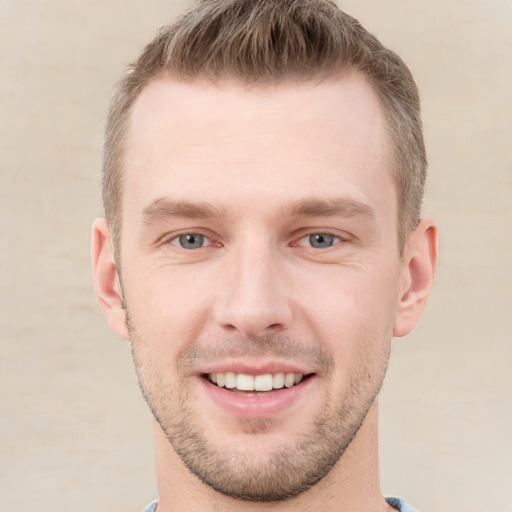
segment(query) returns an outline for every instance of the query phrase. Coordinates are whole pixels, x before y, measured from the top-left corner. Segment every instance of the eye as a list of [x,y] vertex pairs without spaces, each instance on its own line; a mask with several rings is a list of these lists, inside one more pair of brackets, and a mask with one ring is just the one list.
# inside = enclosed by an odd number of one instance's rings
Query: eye
[[195,233],[186,233],[178,236],[171,240],[171,244],[178,245],[184,249],[190,250],[197,249],[204,247],[211,244],[209,239],[203,235]]
[[336,242],[337,238],[332,235],[328,234],[320,233],[315,233],[307,237],[310,245],[315,248],[327,248],[332,246]]
[[329,248],[338,243],[342,241],[340,237],[326,233],[314,233],[304,237],[299,241],[299,245],[308,246],[317,249],[324,249]]

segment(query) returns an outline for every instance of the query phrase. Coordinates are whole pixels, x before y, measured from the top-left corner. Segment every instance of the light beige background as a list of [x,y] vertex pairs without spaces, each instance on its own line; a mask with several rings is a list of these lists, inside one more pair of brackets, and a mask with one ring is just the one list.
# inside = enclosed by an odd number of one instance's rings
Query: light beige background
[[[131,364],[128,344],[112,336],[95,303],[89,271],[89,226],[101,210],[99,199],[100,151],[105,107],[109,92],[126,63],[135,57],[157,28],[171,18],[186,2],[119,0],[0,0],[0,220],[1,240],[0,263],[0,511],[138,511],[156,495],[149,416],[139,395]],[[508,0],[346,0],[342,5],[406,59],[417,78],[423,98],[425,129],[430,158],[430,175],[425,210],[437,217],[441,227],[441,257],[437,281],[423,321],[411,336],[395,342],[390,370],[381,401],[382,480],[384,493],[401,495],[424,512],[512,510],[512,172],[510,122],[512,118],[512,2]]]

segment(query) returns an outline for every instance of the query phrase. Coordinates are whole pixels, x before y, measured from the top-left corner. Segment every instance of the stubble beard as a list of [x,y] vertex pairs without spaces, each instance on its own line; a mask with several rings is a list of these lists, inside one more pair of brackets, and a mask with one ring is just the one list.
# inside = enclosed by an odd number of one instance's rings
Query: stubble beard
[[[272,451],[259,454],[246,445],[235,447],[229,451],[214,446],[203,427],[197,422],[198,415],[191,406],[186,384],[175,390],[168,389],[158,371],[158,357],[147,350],[148,345],[137,336],[133,326],[129,323],[132,345],[132,354],[142,393],[152,412],[174,450],[191,473],[219,493],[240,500],[255,502],[278,502],[298,496],[324,478],[341,458],[357,433],[379,392],[386,372],[389,356],[389,344],[377,367],[371,369],[366,365],[355,370],[347,387],[331,400],[327,397],[312,421],[308,430],[294,437],[294,441],[278,447]],[[250,420],[240,420],[240,429],[250,436],[253,443],[258,443],[260,435],[265,435],[272,431],[272,420],[265,418]],[[265,353],[279,355],[295,342],[283,337],[271,337],[258,341],[258,346],[279,347]],[[332,368],[333,362],[322,349],[315,349],[316,360],[323,360],[326,368]],[[180,357],[180,361],[186,361],[198,356],[189,351]],[[233,349],[225,349],[232,355]],[[184,362],[181,370],[189,364]],[[178,369],[179,374],[186,373]]]

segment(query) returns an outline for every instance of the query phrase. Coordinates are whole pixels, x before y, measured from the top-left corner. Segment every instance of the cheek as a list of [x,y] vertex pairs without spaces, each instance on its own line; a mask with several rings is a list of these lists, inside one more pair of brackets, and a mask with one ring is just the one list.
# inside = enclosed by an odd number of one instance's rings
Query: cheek
[[194,280],[175,271],[171,272],[160,269],[156,271],[152,269],[148,271],[131,272],[135,275],[133,279],[125,283],[125,300],[132,326],[137,332],[141,342],[150,344],[164,356],[177,352],[186,340],[195,339],[202,330],[202,321],[206,318],[205,314],[208,309],[208,294],[200,279]]
[[392,335],[397,293],[396,293],[398,270],[391,272],[381,267],[380,271],[364,269],[341,269],[326,282],[321,292],[318,288],[314,293],[302,296],[299,317],[305,319],[306,328],[312,330],[312,338],[325,346],[339,364],[346,368],[359,366],[356,361],[364,362],[384,357],[388,350]]
[[315,316],[329,325],[341,328],[345,326],[356,325],[379,326],[393,314],[397,304],[397,296],[399,269],[397,264],[394,268],[369,264],[358,268],[354,267],[339,268],[316,281],[316,287],[309,287],[310,292],[301,294],[304,311],[316,311]]

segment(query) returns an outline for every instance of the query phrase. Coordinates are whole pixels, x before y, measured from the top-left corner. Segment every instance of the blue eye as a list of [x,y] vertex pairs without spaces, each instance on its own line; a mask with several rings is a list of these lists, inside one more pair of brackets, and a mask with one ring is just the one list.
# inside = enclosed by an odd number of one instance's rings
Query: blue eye
[[337,237],[324,233],[315,233],[307,237],[309,243],[311,247],[320,249],[324,248],[328,248],[332,246],[336,241]]
[[186,234],[178,237],[175,240],[182,248],[191,250],[192,249],[198,249],[206,245],[207,245],[207,239],[203,235],[197,234]]

